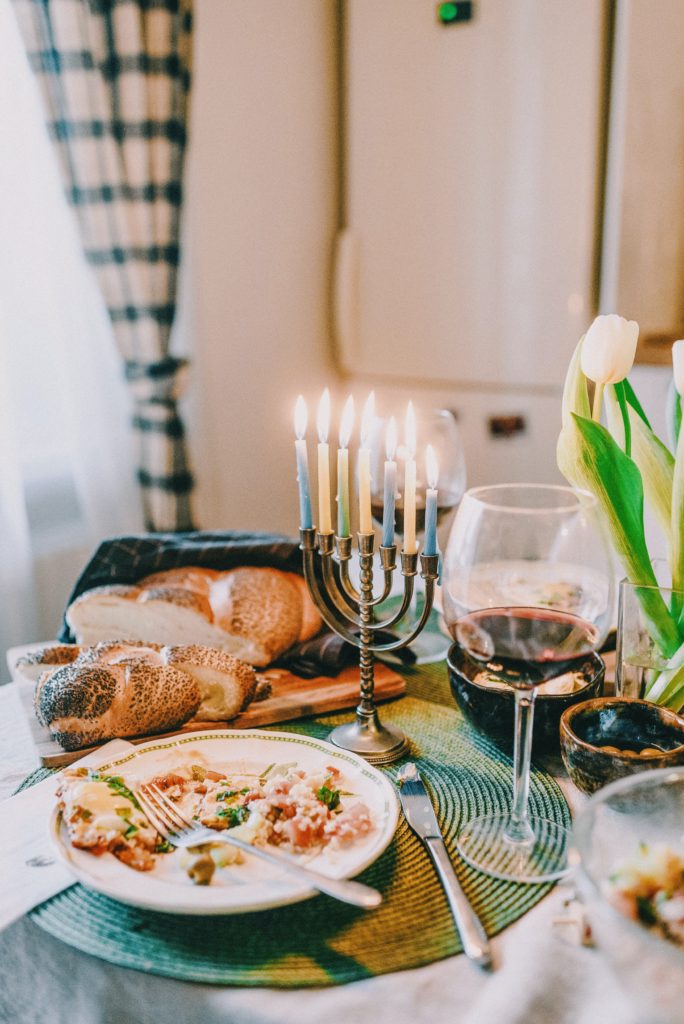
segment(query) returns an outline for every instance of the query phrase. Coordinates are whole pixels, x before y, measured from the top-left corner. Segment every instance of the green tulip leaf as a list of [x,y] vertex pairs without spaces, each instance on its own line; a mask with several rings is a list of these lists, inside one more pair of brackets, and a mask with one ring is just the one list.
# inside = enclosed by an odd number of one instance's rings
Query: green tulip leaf
[[622,382],[627,403],[633,408],[643,422],[650,428],[651,426],[649,421],[628,379],[626,377],[623,382]]
[[651,631],[664,656],[668,657],[680,646],[677,628],[658,589],[645,539],[643,512],[644,495],[641,475],[635,462],[625,454],[605,427],[586,417],[571,412],[570,423],[561,431],[557,451],[559,469],[573,485],[583,487],[595,495],[614,548],[630,581],[635,584],[655,588],[640,592],[640,601]]
[[672,552],[671,556],[672,572],[672,585],[674,590],[680,591],[684,590],[684,431],[680,431],[677,444],[673,475],[671,509]]
[[613,394],[617,401],[620,411],[623,423],[624,445],[624,451],[627,456],[631,456],[631,430],[628,404],[625,392],[625,381],[621,381],[613,385]]

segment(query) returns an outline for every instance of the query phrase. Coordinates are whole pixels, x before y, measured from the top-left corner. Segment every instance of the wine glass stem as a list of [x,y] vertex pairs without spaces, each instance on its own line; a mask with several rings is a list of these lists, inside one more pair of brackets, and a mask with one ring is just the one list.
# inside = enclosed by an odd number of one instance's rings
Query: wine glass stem
[[506,832],[506,838],[513,842],[527,842],[533,838],[533,833],[528,821],[527,809],[528,805],[534,706],[536,691],[515,688],[514,773],[513,802],[510,824]]

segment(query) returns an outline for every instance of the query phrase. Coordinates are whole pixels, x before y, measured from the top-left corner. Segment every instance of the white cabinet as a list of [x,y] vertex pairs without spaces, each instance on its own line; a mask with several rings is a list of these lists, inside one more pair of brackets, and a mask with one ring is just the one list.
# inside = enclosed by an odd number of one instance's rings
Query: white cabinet
[[437,22],[435,3],[411,0],[348,0],[345,7],[344,72],[346,233],[338,250],[336,312],[339,358],[346,373],[387,381],[437,382],[473,386],[485,384],[545,387],[561,385],[570,352],[594,311],[596,283],[596,235],[604,60],[604,4],[598,0],[478,0],[472,21],[446,27]]

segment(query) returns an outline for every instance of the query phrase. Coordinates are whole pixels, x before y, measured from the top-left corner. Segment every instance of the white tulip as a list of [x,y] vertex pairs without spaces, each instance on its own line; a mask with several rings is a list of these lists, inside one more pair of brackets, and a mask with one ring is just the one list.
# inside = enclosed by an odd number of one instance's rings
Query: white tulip
[[672,350],[672,354],[674,381],[676,389],[680,396],[684,395],[684,340],[679,340],[674,342]]
[[599,385],[620,382],[627,376],[634,362],[639,331],[638,324],[634,321],[629,321],[616,314],[597,316],[586,333],[581,352],[581,367],[585,376]]

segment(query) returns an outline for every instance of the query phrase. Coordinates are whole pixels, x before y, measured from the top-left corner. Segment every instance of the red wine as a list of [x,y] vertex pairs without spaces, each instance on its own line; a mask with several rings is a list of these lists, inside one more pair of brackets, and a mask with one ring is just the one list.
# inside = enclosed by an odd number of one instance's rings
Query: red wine
[[514,607],[483,609],[464,615],[450,627],[453,637],[471,658],[486,667],[488,672],[514,687],[529,688],[572,669],[575,663],[596,648],[599,637],[598,629],[578,616],[554,609]]
[[[448,495],[438,494],[437,519],[438,526],[451,513],[458,503]],[[417,493],[416,498],[416,531],[420,534],[425,530],[425,499]],[[403,499],[396,503],[395,514],[395,521],[396,531],[403,536],[404,522]],[[382,502],[373,502],[371,506],[372,517],[378,525],[382,525],[383,519],[384,506]]]

